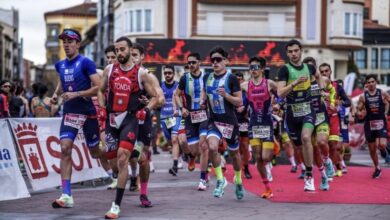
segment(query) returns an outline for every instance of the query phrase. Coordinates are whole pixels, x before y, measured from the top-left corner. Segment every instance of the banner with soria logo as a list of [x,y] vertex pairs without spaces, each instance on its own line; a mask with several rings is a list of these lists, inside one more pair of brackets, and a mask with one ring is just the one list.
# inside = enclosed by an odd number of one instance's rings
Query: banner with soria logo
[[8,124],[6,119],[0,119],[0,129],[1,133],[0,144],[0,201],[7,200],[17,199],[21,198],[30,197],[29,193],[19,167],[18,162],[17,156],[15,151],[15,147],[11,132],[9,131]]
[[[60,166],[61,149],[59,135],[59,131],[61,122],[61,118],[13,118],[8,119],[17,144],[22,156],[33,190],[40,190],[55,187],[61,185]],[[74,183],[108,176],[102,167],[99,160],[92,158],[90,154],[81,130],[75,139],[72,151],[72,175],[71,182]]]

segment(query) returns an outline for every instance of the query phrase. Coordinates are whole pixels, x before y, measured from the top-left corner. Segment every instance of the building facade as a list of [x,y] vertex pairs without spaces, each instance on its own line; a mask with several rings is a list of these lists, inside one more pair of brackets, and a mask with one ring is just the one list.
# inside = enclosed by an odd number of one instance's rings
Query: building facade
[[98,42],[96,50],[96,61],[98,66],[105,66],[105,61],[104,57],[105,57],[104,51],[109,45],[113,44],[114,38],[114,21],[113,6],[114,0],[99,0],[97,4],[97,28],[96,26],[97,42]]
[[[185,46],[181,46],[182,42],[177,42],[176,47],[186,50],[187,45],[193,48],[207,40],[221,41],[225,43],[231,41],[244,41],[243,47],[231,47],[225,48],[232,52],[246,53],[249,57],[256,54],[247,53],[249,48],[245,47],[246,42],[257,42],[261,45],[272,45],[272,42],[282,43],[294,38],[298,39],[304,44],[304,56],[312,56],[317,59],[318,63],[327,62],[333,67],[334,78],[343,78],[347,73],[347,63],[351,51],[362,48],[363,32],[363,12],[364,0],[245,0],[239,1],[229,0],[115,0],[113,4],[114,16],[114,39],[124,35],[130,37],[133,41],[151,39],[144,47],[156,46],[152,39],[173,39],[184,40]],[[276,51],[277,46],[263,47],[259,46],[258,51],[267,51],[273,53],[280,53],[285,56],[283,49]],[[169,52],[165,56],[160,57],[165,61],[169,61]],[[242,65],[247,62],[242,56]],[[158,40],[159,43],[164,44],[164,41]],[[161,56],[162,51],[154,51],[154,53],[159,52]],[[272,61],[272,55],[267,61]],[[187,40],[193,45],[188,45]],[[203,58],[208,54],[202,54]]]
[[17,10],[13,9],[8,10],[0,8],[0,81],[5,79],[9,80],[20,79],[20,67],[19,62],[21,59],[20,55],[19,38],[19,14]]

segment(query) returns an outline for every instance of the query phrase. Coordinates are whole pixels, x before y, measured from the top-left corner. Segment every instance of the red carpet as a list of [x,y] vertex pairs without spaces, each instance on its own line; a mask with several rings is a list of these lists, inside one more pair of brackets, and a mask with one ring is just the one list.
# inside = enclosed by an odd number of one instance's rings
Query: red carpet
[[[382,176],[378,179],[372,179],[371,175],[374,169],[370,167],[348,167],[348,174],[344,174],[341,178],[335,177],[332,183],[330,181],[330,191],[322,191],[319,189],[320,181],[320,175],[317,169],[314,172],[316,192],[303,192],[304,181],[297,178],[299,173],[290,173],[290,166],[286,165],[279,165],[272,168],[273,178],[271,185],[274,195],[271,201],[276,202],[307,203],[329,203],[352,204],[390,204],[390,169],[386,168],[382,168]],[[255,166],[251,164],[250,169],[253,178],[248,180],[243,177],[243,183],[245,190],[260,196],[264,190],[264,186]],[[228,165],[225,175],[230,183],[233,181],[234,172],[231,165]]]

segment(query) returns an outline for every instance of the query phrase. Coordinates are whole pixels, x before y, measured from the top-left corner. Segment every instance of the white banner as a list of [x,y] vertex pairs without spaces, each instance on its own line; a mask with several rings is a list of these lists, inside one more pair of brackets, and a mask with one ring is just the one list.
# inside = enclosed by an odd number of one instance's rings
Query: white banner
[[30,195],[27,189],[26,185],[19,168],[17,157],[13,140],[11,132],[9,130],[8,125],[6,119],[0,119],[0,129],[1,133],[0,144],[0,201],[30,197]]
[[[18,118],[16,119],[9,119],[12,129],[25,164],[26,168],[33,190],[39,190],[54,187],[61,185],[60,168],[61,147],[60,146],[59,131],[61,122],[61,118]],[[76,138],[72,151],[72,176],[71,181],[72,183],[89,180],[102,177],[107,177],[106,173],[102,167],[100,161],[91,157],[83,134],[79,133]]]

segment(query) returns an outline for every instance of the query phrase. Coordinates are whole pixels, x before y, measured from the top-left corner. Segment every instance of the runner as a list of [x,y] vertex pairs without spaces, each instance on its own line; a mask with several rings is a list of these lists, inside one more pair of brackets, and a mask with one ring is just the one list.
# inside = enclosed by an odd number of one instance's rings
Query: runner
[[[204,75],[199,69],[201,61],[199,53],[192,53],[187,56],[187,61],[190,71],[189,73],[185,73],[180,79],[178,87],[175,92],[177,106],[180,110],[185,121],[185,128],[190,152],[186,152],[187,150],[183,148],[184,153],[186,153],[190,159],[188,170],[192,172],[195,168],[195,157],[200,155],[200,181],[198,187],[199,192],[207,189],[207,179],[208,157],[208,148],[206,140],[207,132],[207,119],[208,119],[206,110],[206,96],[204,90],[204,84],[203,79]],[[184,95],[184,102],[180,97]]]
[[238,121],[234,111],[236,107],[242,106],[242,94],[239,83],[236,77],[226,70],[226,66],[228,63],[228,53],[221,47],[218,46],[213,48],[209,54],[211,63],[214,71],[212,73],[205,76],[205,89],[210,109],[210,118],[208,122],[208,127],[207,140],[209,147],[209,155],[213,165],[217,180],[216,187],[213,193],[214,197],[222,197],[227,182],[223,175],[221,167],[221,158],[218,150],[219,142],[222,137],[225,138],[235,173],[235,178],[236,191],[235,189],[236,198],[240,200],[244,197],[244,190],[242,185],[241,172],[242,167],[241,162],[241,158],[239,152],[239,144],[238,139],[239,132]]
[[[329,118],[330,131],[329,142],[330,154],[331,158],[337,169],[335,173],[336,177],[342,177],[342,167],[341,163],[342,159],[341,154],[342,156],[341,144],[339,134],[340,136],[340,119],[337,111],[339,106],[336,106],[333,109],[329,103],[330,99],[326,99],[327,105],[327,110]],[[346,107],[350,107],[351,103],[344,90],[343,87],[339,86],[336,82],[331,82],[336,91],[335,96],[336,104],[339,103]],[[321,75],[327,77],[330,81],[332,72],[330,65],[326,63],[322,63],[319,68]],[[331,178],[332,171],[327,171]],[[326,89],[325,90],[326,92],[330,92]],[[333,171],[333,166],[332,169]]]
[[165,99],[166,101],[164,105],[161,110],[160,115],[161,126],[166,140],[171,143],[172,149],[173,166],[169,169],[169,173],[174,176],[177,176],[178,172],[178,163],[180,152],[178,137],[178,133],[181,121],[181,117],[175,114],[176,107],[174,100],[174,92],[178,86],[178,82],[174,80],[174,67],[170,65],[163,66],[163,72],[165,80],[162,84],[161,87],[164,93]]
[[311,105],[311,98],[310,91],[311,81],[316,73],[316,69],[311,65],[304,64],[301,62],[302,52],[302,47],[299,41],[295,40],[290,40],[286,46],[286,50],[289,62],[280,69],[278,75],[279,80],[278,85],[278,95],[281,99],[286,97],[287,105],[286,115],[285,116],[290,138],[291,138],[295,147],[302,148],[304,158],[304,162],[306,169],[304,181],[304,191],[315,191],[314,180],[312,177],[313,151],[313,147],[311,142],[311,138],[314,130],[315,116],[315,112]]
[[[252,178],[251,174],[249,170],[249,160],[250,156],[249,147],[249,142],[248,129],[249,125],[248,112],[248,101],[247,94],[245,90],[242,90],[242,94],[243,106],[237,107],[236,110],[236,115],[238,120],[239,126],[239,138],[240,146],[239,148],[241,156],[243,166],[244,170],[244,174],[245,178],[250,179]],[[241,85],[245,81],[242,73],[239,72],[235,74]]]
[[249,68],[252,78],[247,82],[241,84],[243,90],[247,92],[250,109],[249,136],[252,150],[257,162],[257,168],[260,175],[265,186],[265,191],[261,196],[266,199],[274,197],[272,191],[267,174],[266,166],[272,159],[274,151],[274,136],[271,101],[272,101],[271,95],[272,91],[277,91],[277,86],[274,81],[266,79],[264,75],[264,70],[266,66],[266,60],[262,57],[252,57],[249,61]]
[[[105,217],[109,219],[118,218],[121,204],[128,176],[128,165],[130,156],[135,147],[135,143],[138,136],[139,128],[139,122],[145,121],[148,114],[157,104],[156,92],[150,79],[148,72],[144,68],[134,64],[131,58],[130,59],[132,43],[127,37],[121,37],[115,41],[115,47],[118,63],[108,65],[103,72],[103,82],[99,92],[100,96],[108,89],[107,110],[108,116],[106,122],[106,143],[109,159],[116,157],[118,158],[118,180],[115,200],[112,204],[111,209],[106,213]],[[145,108],[140,100],[143,88],[151,98],[149,103]],[[100,103],[104,108],[104,103]]]
[[74,204],[71,192],[71,185],[72,165],[71,154],[74,140],[78,133],[79,129],[82,129],[90,152],[93,158],[98,158],[103,155],[99,147],[99,127],[94,106],[90,97],[95,96],[100,85],[100,80],[99,76],[96,72],[95,64],[87,58],[79,54],[81,36],[78,31],[71,29],[65,29],[58,37],[62,40],[66,56],[66,59],[60,61],[55,64],[55,68],[59,75],[59,80],[51,100],[53,103],[57,102],[58,96],[61,92],[64,100],[64,115],[62,119],[60,131],[61,149],[61,155],[60,164],[62,184],[62,194],[60,198],[55,200],[52,204],[52,208],[71,208]]
[[366,140],[367,140],[371,158],[373,161],[375,168],[375,170],[372,175],[372,178],[379,178],[381,174],[381,170],[380,165],[378,160],[377,149],[385,150],[387,145],[387,127],[386,114],[389,109],[389,102],[390,98],[387,92],[381,90],[377,88],[377,79],[375,74],[371,74],[366,77],[365,81],[367,88],[364,92],[359,98],[357,109],[357,114],[361,116],[358,117],[362,118],[365,117],[364,127]]

